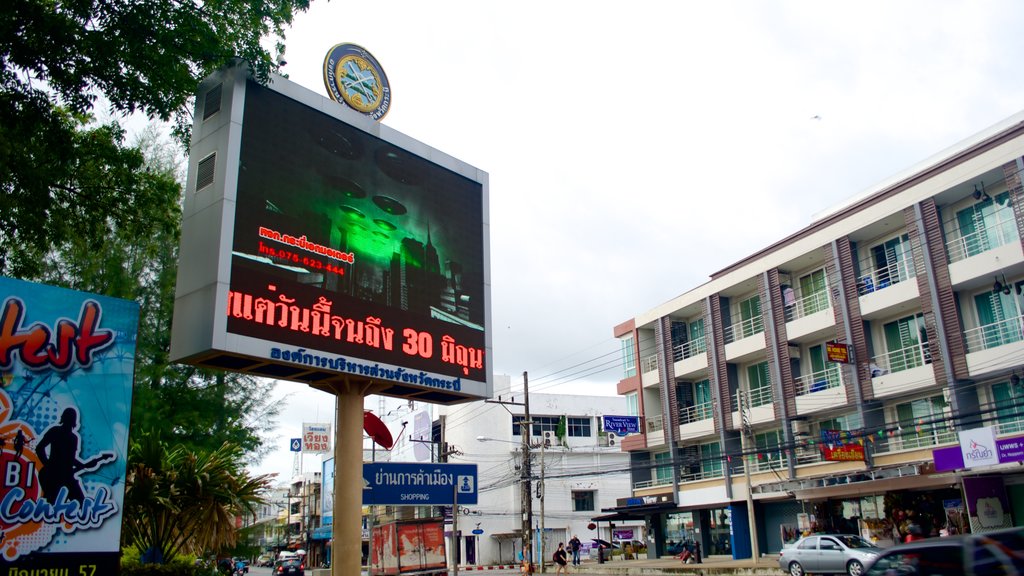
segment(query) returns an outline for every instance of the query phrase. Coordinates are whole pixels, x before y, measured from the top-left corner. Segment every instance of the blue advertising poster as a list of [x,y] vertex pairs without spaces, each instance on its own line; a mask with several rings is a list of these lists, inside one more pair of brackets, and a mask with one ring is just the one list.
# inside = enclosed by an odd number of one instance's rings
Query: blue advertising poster
[[610,416],[606,415],[602,417],[603,419],[603,430],[607,432],[612,432],[621,436],[633,433],[640,433],[639,416]]
[[477,464],[422,463],[363,463],[363,505],[449,505],[453,504],[466,505],[477,504]]
[[129,424],[139,310],[137,303],[0,277],[0,472],[0,573],[23,573],[19,568],[65,574],[117,574]]

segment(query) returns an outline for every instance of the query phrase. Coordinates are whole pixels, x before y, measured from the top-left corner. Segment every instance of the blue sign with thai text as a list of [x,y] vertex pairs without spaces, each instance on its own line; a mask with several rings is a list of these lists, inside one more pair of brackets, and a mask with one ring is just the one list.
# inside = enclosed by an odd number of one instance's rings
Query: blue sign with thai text
[[432,505],[477,504],[477,464],[421,463],[392,463],[363,463],[363,505]]
[[603,418],[603,429],[607,432],[612,432],[619,435],[626,435],[632,433],[640,433],[639,416],[611,416],[605,415]]

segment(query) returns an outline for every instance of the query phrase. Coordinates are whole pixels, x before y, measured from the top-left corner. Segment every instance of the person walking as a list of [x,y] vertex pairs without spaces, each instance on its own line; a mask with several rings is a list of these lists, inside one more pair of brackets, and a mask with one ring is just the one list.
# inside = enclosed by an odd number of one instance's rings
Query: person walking
[[562,574],[568,576],[567,565],[567,553],[563,544],[565,543],[559,542],[557,550],[553,553],[553,560],[557,567],[555,575]]
[[578,567],[580,564],[580,557],[581,541],[579,540],[577,535],[573,535],[569,542],[569,547],[572,553],[572,564]]

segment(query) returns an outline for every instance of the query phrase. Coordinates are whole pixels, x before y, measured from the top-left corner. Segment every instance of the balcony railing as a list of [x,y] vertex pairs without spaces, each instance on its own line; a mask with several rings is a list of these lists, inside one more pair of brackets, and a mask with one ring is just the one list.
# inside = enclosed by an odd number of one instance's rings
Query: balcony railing
[[724,465],[714,467],[710,467],[694,472],[685,473],[681,475],[681,482],[691,482],[709,479],[724,477]]
[[672,480],[670,476],[666,478],[656,478],[649,480],[635,482],[633,486],[634,490],[637,490],[666,485],[672,485]]
[[657,355],[653,354],[642,359],[641,362],[641,369],[642,373],[657,371],[658,367],[657,359]]
[[[752,390],[748,393],[751,408],[773,403],[773,396],[770,385],[765,385]],[[741,407],[740,390],[733,396],[734,406]]]
[[819,391],[837,387],[842,385],[841,371],[839,366],[833,365],[821,371],[799,377],[796,381],[796,395],[799,396]]
[[802,297],[793,304],[785,308],[785,318],[787,322],[811,315],[828,308],[830,304],[827,290],[821,290],[821,291]]
[[711,419],[713,415],[712,403],[708,402],[700,404],[685,407],[680,410],[680,420],[682,424],[686,424],[697,421]]
[[941,444],[956,442],[958,437],[956,431],[948,429],[934,429],[916,433],[906,433],[898,437],[898,442],[894,443],[901,449],[911,449],[931,447]]
[[1019,341],[1024,340],[1024,317],[1015,317],[963,331],[968,352],[976,352]]
[[990,226],[986,226],[979,230],[947,242],[947,249],[950,263],[954,263],[989,250],[1017,241],[1019,237],[1015,223],[1011,218],[1003,222],[993,222]]
[[858,292],[861,297],[872,292],[883,289],[891,285],[916,277],[916,272],[914,268],[912,260],[906,259],[891,263],[868,274],[861,276],[858,280]]
[[698,338],[684,343],[673,348],[673,358],[674,362],[678,362],[684,359],[690,358],[697,355],[706,353],[706,338],[702,336]]
[[892,372],[897,372],[914,368],[931,363],[930,351],[926,345],[916,344],[899,350],[876,356],[872,360],[872,377],[880,376]]
[[724,328],[724,335],[725,343],[730,343],[763,332],[763,315],[759,315],[733,324]]

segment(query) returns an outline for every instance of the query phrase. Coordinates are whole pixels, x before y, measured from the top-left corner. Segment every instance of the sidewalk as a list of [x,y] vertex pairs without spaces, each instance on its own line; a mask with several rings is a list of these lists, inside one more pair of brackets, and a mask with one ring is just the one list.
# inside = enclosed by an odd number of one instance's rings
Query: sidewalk
[[[682,564],[677,557],[665,557],[658,559],[612,560],[601,563],[586,559],[578,569],[570,566],[569,573],[584,576],[624,575],[633,576],[652,576],[677,574],[697,576],[728,575],[759,576],[782,576],[786,573],[779,568],[777,560],[774,556],[763,557],[756,563],[751,559],[736,560],[726,557],[715,557],[705,558],[701,564]],[[475,575],[487,573],[487,567],[468,567],[460,567],[460,572]],[[545,565],[545,574],[554,574],[556,567]]]

